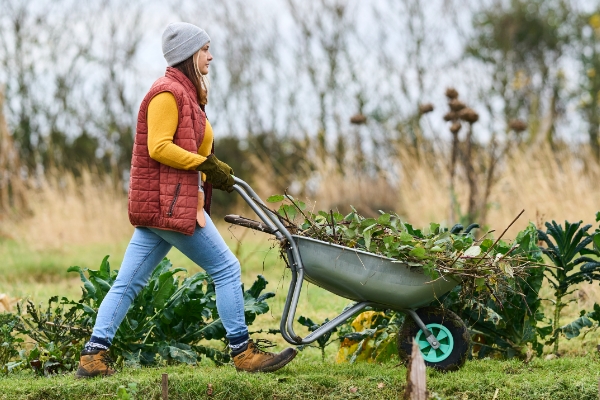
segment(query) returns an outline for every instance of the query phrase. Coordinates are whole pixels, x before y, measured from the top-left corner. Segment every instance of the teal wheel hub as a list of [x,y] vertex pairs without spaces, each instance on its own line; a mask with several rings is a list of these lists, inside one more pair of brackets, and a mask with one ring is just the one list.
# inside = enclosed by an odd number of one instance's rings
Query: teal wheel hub
[[422,330],[419,330],[415,338],[425,361],[433,363],[441,362],[442,361],[449,357],[454,347],[454,342],[452,334],[447,328],[442,325],[434,323],[425,325],[427,328],[433,335],[439,343],[438,349],[434,349],[427,340]]

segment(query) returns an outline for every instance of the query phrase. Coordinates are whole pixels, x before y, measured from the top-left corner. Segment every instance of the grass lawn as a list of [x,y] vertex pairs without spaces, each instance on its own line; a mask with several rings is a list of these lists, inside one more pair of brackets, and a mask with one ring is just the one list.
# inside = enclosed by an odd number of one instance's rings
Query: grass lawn
[[[186,400],[207,398],[225,399],[397,399],[402,394],[407,369],[392,362],[377,365],[362,363],[353,365],[324,363],[314,360],[312,356],[301,353],[299,359],[279,371],[269,374],[237,373],[234,368],[227,366],[218,368],[204,363],[196,367],[180,366],[140,369],[127,369],[112,377],[87,380],[75,380],[71,375],[42,379],[32,378],[31,374],[13,375],[7,378],[0,378],[0,400],[33,399],[39,400],[78,399],[99,399],[116,398],[118,387],[136,383],[137,392],[136,399],[160,399],[162,373],[169,373],[169,399]],[[598,398],[599,361],[590,357],[570,357],[548,361],[537,359],[528,364],[517,361],[484,360],[470,361],[459,371],[445,374],[428,369],[428,389],[443,399],[505,399],[590,400]],[[207,391],[209,383],[214,391],[209,397]]]
[[[227,399],[273,399],[358,398],[389,399],[398,398],[403,388],[406,372],[396,359],[384,364],[335,364],[336,344],[328,347],[324,364],[318,349],[306,348],[291,365],[273,374],[253,374],[238,373],[230,366],[218,368],[205,359],[197,367],[173,366],[145,369],[126,369],[113,378],[77,381],[70,376],[35,378],[28,371],[0,378],[0,399],[97,399],[116,398],[118,386],[136,383],[138,392],[136,399],[159,399],[161,373],[169,373],[171,399],[187,399],[208,398],[206,391],[209,383],[214,389],[210,398]],[[527,365],[519,361],[479,360],[469,361],[459,372],[443,374],[428,370],[428,388],[442,398],[455,399],[492,399],[498,390],[496,399],[597,399],[600,356],[596,356],[597,332],[584,338],[561,342],[561,349],[573,356],[553,360],[535,359]],[[79,277],[74,273],[67,273],[66,269],[72,265],[97,269],[104,255],[110,254],[111,268],[119,269],[127,241],[123,238],[110,244],[97,244],[33,251],[26,245],[0,238],[0,253],[3,257],[0,266],[0,292],[14,298],[30,297],[36,302],[45,302],[52,294],[78,299],[81,293]],[[278,328],[289,283],[289,273],[285,274],[284,264],[269,236],[240,228],[221,227],[221,231],[242,264],[243,280],[249,286],[258,274],[264,275],[269,282],[266,290],[275,292],[276,296],[269,300],[270,312],[257,318],[250,330]],[[307,283],[303,289],[296,315],[309,317],[317,323],[335,316],[350,302]],[[175,266],[186,268],[190,275],[201,270],[179,252],[173,249],[168,256]],[[582,307],[579,296],[566,311],[565,321],[577,315],[577,309]],[[278,350],[288,345],[280,336],[264,336],[276,342]],[[309,332],[296,323],[296,332],[304,336]],[[597,291],[587,288],[588,302]]]

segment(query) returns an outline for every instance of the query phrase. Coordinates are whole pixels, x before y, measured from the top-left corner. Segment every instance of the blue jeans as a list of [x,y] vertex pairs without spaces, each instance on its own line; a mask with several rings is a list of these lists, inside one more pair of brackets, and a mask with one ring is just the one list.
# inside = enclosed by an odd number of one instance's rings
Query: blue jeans
[[177,232],[137,226],[125,253],[121,268],[113,285],[100,305],[92,336],[99,338],[111,343],[132,302],[148,282],[152,272],[173,246],[205,270],[215,283],[217,310],[229,339],[247,335],[248,331],[244,316],[244,303],[241,285],[241,271],[239,262],[226,244],[210,218],[205,211],[206,227],[200,228],[197,224],[194,234],[190,236]]

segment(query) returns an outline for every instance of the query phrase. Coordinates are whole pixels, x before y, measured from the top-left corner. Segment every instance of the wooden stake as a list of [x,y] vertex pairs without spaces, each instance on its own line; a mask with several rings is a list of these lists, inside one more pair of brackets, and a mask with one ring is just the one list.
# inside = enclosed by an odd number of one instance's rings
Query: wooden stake
[[167,373],[163,373],[162,376],[162,400],[168,400],[168,375]]
[[407,379],[406,388],[404,394],[404,400],[428,400],[428,395],[426,387],[426,367],[419,347],[414,339],[413,340],[411,356],[407,371]]

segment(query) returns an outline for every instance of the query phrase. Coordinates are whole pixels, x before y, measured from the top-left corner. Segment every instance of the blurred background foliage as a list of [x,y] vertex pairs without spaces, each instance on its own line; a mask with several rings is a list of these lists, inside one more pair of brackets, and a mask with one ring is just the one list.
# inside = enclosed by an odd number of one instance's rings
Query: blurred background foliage
[[[204,27],[212,38],[211,94],[207,112],[216,130],[216,154],[265,196],[288,189],[290,193],[320,202],[319,209],[339,207],[342,212],[352,203],[366,215],[392,209],[416,221],[472,222],[510,221],[523,205],[522,188],[529,187],[535,209],[550,218],[580,218],[554,214],[576,210],[589,217],[596,209],[564,208],[565,195],[586,188],[600,176],[600,2],[587,0],[455,0],[299,1],[260,0],[249,5],[241,0],[215,2],[144,1],[0,0],[0,82],[3,94],[0,115],[0,219],[35,209],[32,191],[40,193],[53,182],[57,188],[78,187],[54,178],[68,176],[84,181],[90,171],[103,189],[125,193],[138,108],[145,92],[166,67],[160,51],[160,36],[167,23],[181,19]],[[240,206],[238,196],[216,193],[214,212],[219,216]],[[554,195],[555,205],[544,204]]]

